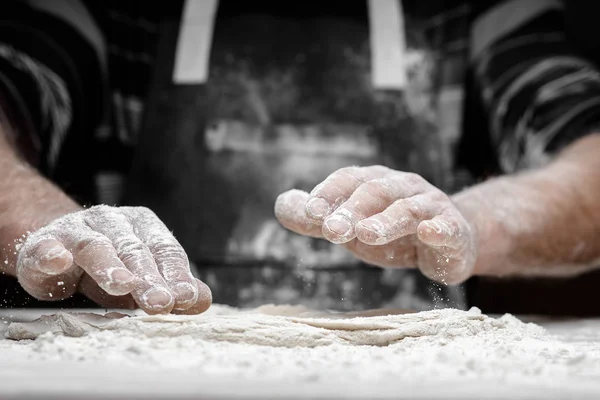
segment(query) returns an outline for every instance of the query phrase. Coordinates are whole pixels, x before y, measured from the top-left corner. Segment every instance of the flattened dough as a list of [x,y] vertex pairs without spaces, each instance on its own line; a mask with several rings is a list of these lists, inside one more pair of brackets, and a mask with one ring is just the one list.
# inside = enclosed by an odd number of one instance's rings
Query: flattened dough
[[32,339],[46,332],[68,336],[81,336],[94,331],[107,330],[149,337],[163,337],[188,336],[207,341],[221,341],[279,347],[314,347],[334,344],[386,346],[409,337],[416,337],[441,335],[451,337],[472,335],[485,331],[513,328],[518,324],[525,325],[512,316],[505,316],[498,319],[485,316],[476,308],[466,311],[447,309],[413,313],[402,310],[375,310],[358,314],[363,315],[313,311],[299,306],[265,306],[251,310],[239,310],[224,306],[214,305],[207,313],[197,316],[178,316],[174,315],[160,316],[137,316],[57,313],[28,323],[13,323],[8,328],[6,336],[13,340]]

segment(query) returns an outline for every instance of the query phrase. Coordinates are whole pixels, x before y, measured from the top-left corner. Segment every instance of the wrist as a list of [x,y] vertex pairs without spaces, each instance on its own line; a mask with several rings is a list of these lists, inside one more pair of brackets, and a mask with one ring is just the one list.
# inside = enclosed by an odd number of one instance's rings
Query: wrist
[[67,214],[81,210],[81,206],[75,202],[51,184],[40,179],[38,190],[26,199],[16,193],[12,196],[0,202],[1,215],[0,220],[0,272],[16,277],[16,262],[20,245],[26,238],[29,233],[34,232],[55,220]]
[[511,251],[513,247],[512,238],[503,223],[503,218],[510,218],[510,216],[502,214],[501,210],[494,208],[490,200],[492,193],[488,193],[487,186],[492,185],[497,185],[502,178],[497,178],[473,187],[452,196],[452,201],[471,227],[476,254],[473,275],[491,275],[496,276],[509,274],[509,263]]

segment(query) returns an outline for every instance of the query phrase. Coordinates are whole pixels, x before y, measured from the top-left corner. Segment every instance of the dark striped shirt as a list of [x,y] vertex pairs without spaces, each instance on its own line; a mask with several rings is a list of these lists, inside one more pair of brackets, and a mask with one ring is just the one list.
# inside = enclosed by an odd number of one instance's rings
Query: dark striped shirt
[[473,26],[471,57],[480,93],[489,118],[490,133],[497,148],[500,165],[504,171],[509,172],[544,164],[558,151],[578,137],[598,128],[600,121],[600,73],[593,63],[579,56],[566,37],[563,4],[557,0],[518,1],[514,0],[500,5],[485,13]]
[[479,14],[471,26],[470,67],[470,84],[464,124],[464,137],[458,161],[460,166],[468,166],[479,175],[511,172],[545,164],[559,151],[578,138],[596,130],[600,121],[600,73],[593,61],[582,56],[577,42],[573,41],[571,33],[576,28],[568,24],[566,5],[558,0],[503,1]]

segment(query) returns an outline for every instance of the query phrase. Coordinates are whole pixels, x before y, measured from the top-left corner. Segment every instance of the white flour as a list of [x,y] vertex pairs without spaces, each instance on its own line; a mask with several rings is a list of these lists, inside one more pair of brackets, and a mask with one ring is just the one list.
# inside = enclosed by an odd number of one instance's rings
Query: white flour
[[[336,395],[356,397],[356,385],[367,388],[363,395],[372,398],[385,387],[405,387],[420,382],[429,388],[446,382],[478,388],[485,382],[501,385],[515,384],[542,387],[571,384],[568,388],[578,389],[592,385],[600,394],[600,345],[587,343],[584,347],[559,340],[537,325],[524,323],[509,315],[496,319],[482,315],[476,308],[468,312],[453,310],[438,310],[411,314],[361,318],[324,318],[321,314],[304,313],[284,308],[265,308],[252,312],[243,312],[215,305],[206,315],[194,317],[177,316],[125,318],[98,325],[82,337],[68,337],[54,333],[44,333],[35,340],[18,342],[0,341],[0,354],[35,363],[74,363],[82,368],[92,365],[96,371],[126,368],[142,371],[149,377],[158,372],[169,375],[186,376],[193,372],[194,380],[202,382],[206,390],[217,382],[262,382],[276,387],[283,384],[283,390],[297,390],[300,385],[316,385],[323,388],[337,388]],[[478,392],[481,397],[490,397],[491,393]],[[442,388],[438,393],[442,396],[448,392]],[[219,390],[234,389],[220,386]]]

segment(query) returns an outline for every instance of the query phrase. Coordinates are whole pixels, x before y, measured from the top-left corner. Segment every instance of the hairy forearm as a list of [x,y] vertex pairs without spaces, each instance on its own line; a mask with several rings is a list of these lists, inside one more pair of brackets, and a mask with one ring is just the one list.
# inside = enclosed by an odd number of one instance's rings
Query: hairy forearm
[[29,231],[33,231],[45,225],[52,220],[67,213],[80,209],[78,205],[58,188],[42,176],[38,172],[23,161],[7,141],[0,125],[0,253],[2,257],[0,261],[0,271],[15,276],[16,249],[15,245],[19,239]]
[[520,174],[493,179],[453,196],[453,200],[474,228],[478,244],[478,254],[474,274],[499,276],[512,275],[532,275],[565,276],[572,275],[600,266],[600,134],[595,134],[579,140],[559,155],[554,162],[545,167]]

